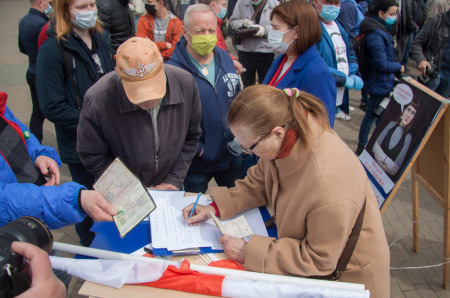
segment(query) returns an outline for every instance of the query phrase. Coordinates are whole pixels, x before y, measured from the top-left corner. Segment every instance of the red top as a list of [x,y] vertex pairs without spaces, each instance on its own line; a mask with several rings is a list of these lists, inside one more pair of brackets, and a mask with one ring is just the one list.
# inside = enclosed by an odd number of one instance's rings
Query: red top
[[281,72],[281,71],[287,60],[287,55],[285,55],[277,70],[269,83],[269,87],[270,86],[276,87],[278,84],[284,77],[289,71],[297,58],[298,58],[298,55],[294,61],[285,72],[277,81],[277,79]]

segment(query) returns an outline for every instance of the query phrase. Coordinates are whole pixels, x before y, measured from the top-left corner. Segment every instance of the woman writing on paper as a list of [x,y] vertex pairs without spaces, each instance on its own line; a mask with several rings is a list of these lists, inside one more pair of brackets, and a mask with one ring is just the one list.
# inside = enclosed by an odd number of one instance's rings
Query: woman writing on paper
[[[208,206],[197,205],[193,216],[188,220],[193,204],[183,210],[184,219],[191,224],[210,218],[211,210],[224,221],[247,209],[268,205],[274,210],[274,217],[278,232],[278,239],[254,235],[248,243],[241,239],[228,236],[221,237],[220,241],[228,258],[243,263],[247,270],[293,276],[328,278],[338,267],[338,263],[344,250],[349,257],[340,280],[365,284],[372,297],[389,297],[389,251],[376,199],[363,168],[354,154],[329,126],[327,112],[318,98],[297,89],[280,90],[266,85],[256,85],[245,89],[234,99],[228,114],[229,126],[245,152],[254,154],[260,157],[257,165],[249,169],[246,179],[237,181],[234,188],[213,188],[210,195],[215,202]],[[349,243],[349,236],[358,223],[363,226],[353,245],[355,251],[349,252],[344,247]]]
[[401,167],[404,161],[411,143],[412,136],[410,132],[414,122],[416,112],[417,112],[419,104],[413,101],[405,108],[401,117],[396,121],[390,121],[377,138],[372,149],[374,158],[377,162],[390,177],[395,176]]

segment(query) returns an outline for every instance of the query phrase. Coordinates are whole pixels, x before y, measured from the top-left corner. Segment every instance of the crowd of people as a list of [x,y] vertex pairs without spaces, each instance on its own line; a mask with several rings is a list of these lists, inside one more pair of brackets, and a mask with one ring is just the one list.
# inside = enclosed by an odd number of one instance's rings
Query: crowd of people
[[[252,271],[364,283],[374,297],[389,297],[389,251],[376,200],[366,174],[357,157],[367,145],[372,126],[377,120],[374,110],[394,87],[394,77],[404,73],[409,56],[415,60],[427,86],[446,98],[450,96],[450,13],[447,1],[397,0],[288,0],[209,0],[193,1],[155,0],[30,0],[31,8],[19,23],[19,50],[30,58],[26,75],[33,106],[29,129],[15,117],[7,105],[7,93],[0,92],[1,153],[0,226],[24,215],[38,216],[52,229],[74,224],[82,245],[89,246],[96,235],[90,229],[94,221],[111,221],[117,210],[99,193],[93,190],[93,184],[117,156],[140,178],[147,188],[205,193],[212,177],[219,187],[211,190],[212,205],[197,206],[191,219],[192,204],[183,210],[184,217],[191,224],[207,219],[214,213],[222,219],[227,219],[244,210],[267,205],[271,207],[279,238],[252,236],[250,242],[224,235],[220,241],[228,258],[239,262]],[[387,173],[394,175],[398,170],[418,104],[414,102],[407,106],[401,119],[390,124],[378,138],[373,152]],[[360,128],[356,156],[333,131],[335,120],[349,120],[353,107],[348,103],[351,89],[361,92],[361,107],[366,112]],[[43,145],[42,125],[46,118],[55,125],[59,156],[53,148]],[[67,163],[73,182],[60,184],[60,162]],[[12,248],[33,262],[34,249],[16,244]],[[237,57],[229,53],[225,41],[230,31]],[[364,52],[355,53],[353,43],[364,37]],[[253,153],[256,157],[251,167],[245,162]],[[57,280],[47,276],[46,281],[54,284]],[[390,158],[393,149],[398,159]]]

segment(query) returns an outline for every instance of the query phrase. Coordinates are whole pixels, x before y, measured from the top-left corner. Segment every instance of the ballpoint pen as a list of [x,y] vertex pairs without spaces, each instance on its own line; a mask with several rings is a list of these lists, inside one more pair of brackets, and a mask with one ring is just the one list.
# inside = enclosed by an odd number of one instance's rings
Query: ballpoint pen
[[189,220],[193,214],[193,213],[200,198],[201,194],[201,192],[199,192],[197,198],[195,202],[188,218]]

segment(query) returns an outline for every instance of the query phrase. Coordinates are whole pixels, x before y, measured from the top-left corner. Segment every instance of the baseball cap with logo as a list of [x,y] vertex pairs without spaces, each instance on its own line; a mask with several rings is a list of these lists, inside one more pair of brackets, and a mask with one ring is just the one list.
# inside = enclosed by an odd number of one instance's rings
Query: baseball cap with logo
[[162,98],[166,92],[166,80],[163,68],[163,62],[159,50],[154,42],[147,38],[133,37],[124,42],[118,49],[116,55],[116,72],[120,75],[124,89],[129,100],[134,104],[139,104],[151,100]]

